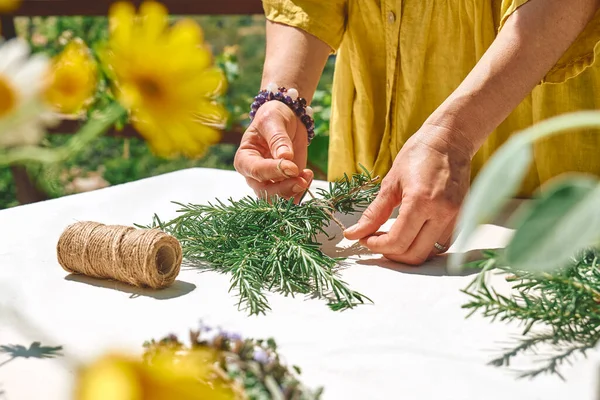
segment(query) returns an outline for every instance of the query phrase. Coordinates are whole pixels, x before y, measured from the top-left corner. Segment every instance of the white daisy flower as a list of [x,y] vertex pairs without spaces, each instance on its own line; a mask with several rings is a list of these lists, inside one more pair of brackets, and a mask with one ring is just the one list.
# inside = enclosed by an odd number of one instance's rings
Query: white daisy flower
[[44,103],[42,97],[44,84],[50,65],[49,59],[42,55],[36,55],[30,56],[30,47],[24,39],[13,39],[0,45],[0,148],[5,148],[39,144],[46,132],[46,127],[56,122],[56,117]]

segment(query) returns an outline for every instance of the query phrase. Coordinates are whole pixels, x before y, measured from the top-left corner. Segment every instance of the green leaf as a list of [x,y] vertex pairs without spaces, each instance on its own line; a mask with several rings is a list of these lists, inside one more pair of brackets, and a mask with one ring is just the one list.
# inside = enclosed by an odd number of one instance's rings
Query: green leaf
[[448,267],[451,272],[458,272],[462,267],[464,260],[464,249],[465,245],[478,225],[490,222],[502,208],[506,201],[515,195],[526,172],[532,157],[532,143],[539,139],[550,136],[569,130],[600,127],[600,111],[582,111],[558,116],[539,123],[515,135],[491,158],[475,180],[471,191],[462,208],[455,233],[455,244],[456,252],[450,255]]
[[509,199],[516,194],[532,160],[533,155],[531,143],[521,140],[512,140],[505,147],[501,148],[495,157],[491,159],[486,168],[484,168],[476,179],[461,211],[457,232],[461,234],[456,238],[455,244],[459,251],[450,255],[450,267],[455,268],[462,265],[464,259],[464,255],[461,250],[478,226],[491,220]]
[[513,268],[535,272],[548,272],[569,264],[570,259],[579,251],[597,243],[600,233],[600,187],[596,178],[580,176],[561,180],[552,185],[537,198],[532,204],[521,210],[521,218],[515,234],[507,247],[505,255],[507,263]]

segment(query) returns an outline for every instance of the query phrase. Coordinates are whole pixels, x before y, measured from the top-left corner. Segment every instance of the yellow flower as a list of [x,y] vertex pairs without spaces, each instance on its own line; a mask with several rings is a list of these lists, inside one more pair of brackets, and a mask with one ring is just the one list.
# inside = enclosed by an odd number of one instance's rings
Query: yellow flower
[[20,6],[21,2],[21,0],[0,0],[0,12],[10,12],[15,10]]
[[45,95],[46,101],[59,112],[67,114],[73,114],[79,112],[95,92],[97,81],[97,67],[88,48],[82,40],[76,39],[68,44],[60,55],[54,59],[49,76],[49,80]]
[[182,357],[175,357],[175,354],[162,354],[149,365],[136,359],[120,355],[109,355],[100,359],[80,372],[77,382],[75,394],[76,400],[191,400],[201,399],[222,400],[228,400],[236,398],[229,387],[210,384],[207,381],[212,372],[211,366],[216,358],[212,352],[204,351],[194,351]]
[[204,44],[202,29],[191,20],[182,20],[169,28],[167,10],[159,2],[149,1],[141,4],[139,16],[130,3],[116,3],[110,10],[110,38],[108,47],[103,58],[108,70],[112,73],[119,101],[130,110],[133,125],[146,139],[155,153],[165,157],[183,154],[189,157],[201,157],[209,146],[218,142],[226,119],[226,110],[214,101],[215,97],[225,91],[226,81],[222,71],[213,67],[211,54]]

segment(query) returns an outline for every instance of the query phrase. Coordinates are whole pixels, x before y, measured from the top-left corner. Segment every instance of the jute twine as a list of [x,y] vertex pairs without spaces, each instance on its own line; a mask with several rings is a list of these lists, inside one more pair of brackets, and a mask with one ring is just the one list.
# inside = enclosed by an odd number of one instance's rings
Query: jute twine
[[105,225],[94,222],[79,222],[66,228],[59,240],[57,247],[57,254],[60,265],[68,272],[103,279],[111,279],[140,287],[147,287],[155,289],[160,289],[170,286],[175,280],[179,273],[182,260],[182,251],[180,243],[173,237],[159,230],[143,230],[125,226]]

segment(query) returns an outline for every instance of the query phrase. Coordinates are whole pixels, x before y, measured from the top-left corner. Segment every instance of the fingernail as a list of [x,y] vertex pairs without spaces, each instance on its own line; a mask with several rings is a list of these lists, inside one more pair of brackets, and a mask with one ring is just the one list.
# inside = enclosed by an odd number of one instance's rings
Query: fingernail
[[283,173],[288,177],[293,177],[294,175],[293,171],[290,169],[283,169]]
[[302,186],[297,184],[292,187],[292,191],[297,194],[298,194],[307,189]]
[[286,152],[290,152],[290,148],[287,146],[280,146],[276,151],[275,157],[277,158],[281,156],[281,154]]
[[359,223],[356,223],[356,224],[348,228],[343,232],[349,234],[353,233],[358,229],[359,225]]

